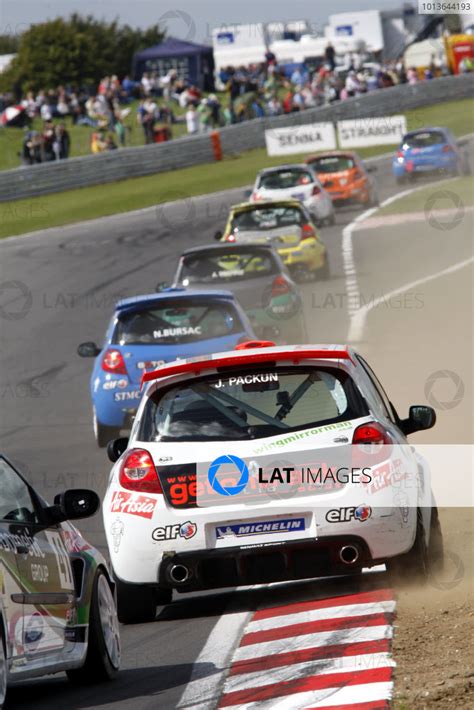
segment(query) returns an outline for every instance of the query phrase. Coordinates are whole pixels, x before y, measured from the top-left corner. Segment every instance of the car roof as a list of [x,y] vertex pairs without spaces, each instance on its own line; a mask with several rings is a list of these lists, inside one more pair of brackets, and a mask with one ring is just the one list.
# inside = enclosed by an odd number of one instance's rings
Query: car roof
[[302,203],[298,200],[288,198],[290,199],[277,199],[279,200],[266,199],[255,201],[248,201],[231,206],[230,211],[242,211],[265,207],[274,207],[278,206],[295,207],[302,209]]
[[160,305],[167,301],[186,300],[214,300],[235,301],[235,297],[230,291],[213,289],[201,290],[186,289],[177,287],[173,287],[163,292],[159,293],[133,297],[120,300],[115,307],[117,311],[138,308],[143,305]]
[[264,363],[290,360],[295,364],[299,364],[303,360],[328,360],[332,362],[342,360],[355,366],[355,354],[353,349],[344,345],[320,345],[268,346],[265,342],[257,341],[250,341],[247,348],[244,343],[239,349],[195,358],[185,359],[163,365],[152,371],[143,374],[141,384],[142,388],[145,383],[158,380],[167,377],[188,374],[198,376],[205,370],[213,370],[220,367],[238,367],[245,364],[260,364]]
[[323,151],[316,154],[312,154],[305,159],[305,163],[306,162],[319,158],[324,157],[328,157],[349,156],[355,159],[359,159],[357,152],[352,150],[332,150],[330,151]]
[[260,244],[256,243],[254,244],[250,243],[246,244],[238,243],[234,244],[224,243],[221,244],[193,247],[182,252],[181,256],[186,256],[203,253],[217,253],[221,252],[226,253],[233,253],[245,251],[264,251],[269,252],[274,255],[276,254],[275,250],[271,244]]
[[278,166],[271,167],[262,169],[258,173],[258,175],[269,174],[275,172],[279,172],[283,170],[296,169],[295,168],[308,170],[308,164],[304,163],[298,163],[282,164]]
[[404,137],[426,132],[440,132],[446,135],[449,133],[449,129],[447,127],[431,126],[421,127],[421,128],[410,131],[404,134]]

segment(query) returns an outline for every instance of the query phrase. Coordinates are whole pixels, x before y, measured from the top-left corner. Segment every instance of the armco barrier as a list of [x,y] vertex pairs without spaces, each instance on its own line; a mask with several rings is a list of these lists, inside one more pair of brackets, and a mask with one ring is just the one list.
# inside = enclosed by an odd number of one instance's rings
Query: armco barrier
[[[210,133],[197,136],[184,137],[170,142],[125,149],[100,154],[74,158],[59,162],[43,164],[0,172],[0,202],[33,197],[78,188],[103,184],[134,177],[144,176],[211,162],[216,158]],[[374,92],[326,106],[277,117],[252,120],[239,124],[222,128],[220,134],[223,156],[265,146],[265,129],[323,121],[336,121],[344,119],[387,115],[446,101],[472,97],[474,93],[474,73],[459,76],[442,78],[413,85],[403,85]]]

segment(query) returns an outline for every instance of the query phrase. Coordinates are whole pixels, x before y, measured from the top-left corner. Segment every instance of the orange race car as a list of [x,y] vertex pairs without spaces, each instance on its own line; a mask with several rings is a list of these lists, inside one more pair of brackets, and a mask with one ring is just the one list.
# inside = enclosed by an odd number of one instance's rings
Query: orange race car
[[370,173],[377,169],[373,166],[367,167],[356,153],[351,151],[332,151],[310,156],[304,161],[310,165],[317,174],[321,182],[335,204],[354,202],[369,206],[377,205],[379,201],[375,182]]

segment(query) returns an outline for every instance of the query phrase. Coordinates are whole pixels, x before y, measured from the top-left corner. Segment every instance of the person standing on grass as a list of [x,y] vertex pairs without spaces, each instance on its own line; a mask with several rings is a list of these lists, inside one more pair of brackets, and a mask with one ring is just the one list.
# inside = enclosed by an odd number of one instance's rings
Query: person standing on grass
[[200,116],[197,111],[195,106],[191,103],[189,105],[185,115],[188,135],[194,135],[200,132]]

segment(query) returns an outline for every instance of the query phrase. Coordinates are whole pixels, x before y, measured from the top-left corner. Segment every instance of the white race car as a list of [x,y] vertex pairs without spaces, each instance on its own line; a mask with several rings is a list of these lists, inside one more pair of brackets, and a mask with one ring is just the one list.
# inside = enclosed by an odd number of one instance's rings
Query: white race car
[[251,201],[266,200],[297,199],[302,202],[311,214],[316,224],[335,224],[335,211],[332,199],[329,194],[324,188],[315,171],[306,164],[289,164],[262,170],[258,173],[251,196]]
[[154,619],[157,605],[170,602],[173,589],[180,592],[351,573],[382,563],[406,577],[426,577],[432,564],[442,561],[442,538],[437,512],[430,489],[428,464],[406,443],[406,435],[435,425],[435,411],[426,406],[411,406],[408,419],[400,419],[368,364],[350,347],[321,345],[273,347],[272,343],[257,341],[240,345],[237,350],[164,365],[143,375],[144,392],[129,439],[118,439],[109,444],[109,456],[114,463],[103,505],[105,528],[117,588],[119,620],[128,623]]

